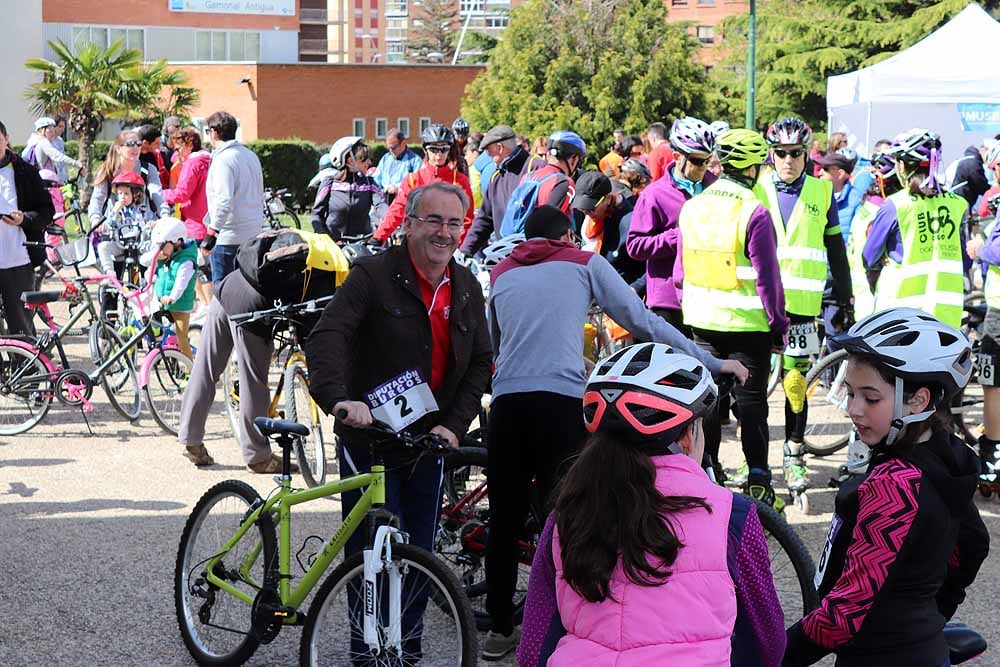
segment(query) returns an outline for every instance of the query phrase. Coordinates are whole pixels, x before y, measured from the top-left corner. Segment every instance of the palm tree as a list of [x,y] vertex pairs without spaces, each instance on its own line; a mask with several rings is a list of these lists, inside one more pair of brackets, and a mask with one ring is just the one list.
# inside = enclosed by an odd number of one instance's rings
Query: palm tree
[[[185,86],[187,79],[183,72],[168,69],[163,59],[145,68],[140,50],[122,48],[123,39],[118,39],[107,48],[91,43],[85,45],[74,55],[62,40],[50,41],[49,45],[58,58],[59,63],[43,59],[29,59],[25,64],[28,68],[42,73],[42,82],[31,85],[25,95],[32,104],[33,111],[40,114],[58,111],[68,115],[68,125],[79,137],[79,159],[89,171],[93,161],[93,147],[95,138],[107,118],[134,119],[150,116],[182,115],[198,100],[198,91]],[[81,195],[86,203],[90,189],[88,184]]]

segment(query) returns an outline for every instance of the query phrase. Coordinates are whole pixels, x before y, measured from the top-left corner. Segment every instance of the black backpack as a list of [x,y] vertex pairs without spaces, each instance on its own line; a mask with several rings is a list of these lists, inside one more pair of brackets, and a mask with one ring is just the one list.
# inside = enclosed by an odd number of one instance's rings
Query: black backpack
[[337,273],[332,271],[309,269],[306,262],[310,249],[311,238],[314,234],[291,229],[265,230],[255,238],[241,244],[237,252],[236,265],[251,286],[269,299],[287,304],[305,301],[331,295],[335,291]]

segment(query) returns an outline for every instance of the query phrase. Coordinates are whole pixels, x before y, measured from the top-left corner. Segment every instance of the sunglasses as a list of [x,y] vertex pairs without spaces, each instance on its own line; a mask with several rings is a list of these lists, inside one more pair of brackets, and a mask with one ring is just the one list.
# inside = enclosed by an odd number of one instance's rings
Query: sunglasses
[[703,167],[709,162],[710,158],[706,157],[702,158],[690,156],[685,156],[687,161],[694,166],[699,167]]
[[123,143],[124,146],[129,147],[141,147],[143,143],[139,140],[131,140]]
[[431,145],[425,147],[425,150],[429,152],[434,153],[442,154],[450,152],[451,149],[450,146],[441,146]]
[[792,157],[790,158],[796,159],[804,155],[805,151],[804,149],[783,150],[784,149],[773,149],[773,152],[776,157],[781,158]]

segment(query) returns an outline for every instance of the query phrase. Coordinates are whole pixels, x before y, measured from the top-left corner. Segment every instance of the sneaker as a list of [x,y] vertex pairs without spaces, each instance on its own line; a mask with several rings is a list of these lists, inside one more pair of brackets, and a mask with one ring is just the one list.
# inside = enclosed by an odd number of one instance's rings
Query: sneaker
[[790,490],[799,490],[804,489],[808,486],[809,480],[808,478],[809,474],[807,466],[805,465],[801,456],[787,456],[784,462],[784,475],[786,484]]
[[771,481],[771,476],[769,471],[764,472],[754,469],[749,474],[744,492],[753,499],[764,503],[770,506],[779,512],[782,512],[786,503],[775,494]]
[[[262,462],[247,464],[248,471],[258,474],[279,474],[283,471],[280,457],[276,459],[272,456],[272,458]],[[298,464],[290,463],[290,472],[295,473],[299,472]]]
[[749,469],[748,465],[745,461],[733,471],[731,477],[729,477],[729,482],[734,485],[741,487],[746,484],[749,474]]
[[208,452],[204,445],[198,445],[196,446],[186,446],[185,451],[183,455],[191,461],[195,465],[200,467],[213,465],[215,462]]
[[804,407],[807,389],[805,376],[797,369],[786,370],[782,383],[783,388],[792,410],[793,414],[800,414]]
[[481,655],[482,659],[488,661],[494,661],[502,658],[517,648],[520,640],[520,628],[515,628],[513,632],[509,635],[505,635],[491,630],[487,634]]

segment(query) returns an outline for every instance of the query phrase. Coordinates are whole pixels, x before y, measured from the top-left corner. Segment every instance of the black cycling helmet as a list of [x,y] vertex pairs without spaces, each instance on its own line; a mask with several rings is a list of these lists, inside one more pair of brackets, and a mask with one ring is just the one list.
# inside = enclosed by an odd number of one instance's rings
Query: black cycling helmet
[[467,121],[461,117],[457,117],[452,124],[452,130],[456,136],[464,139],[468,137],[470,133],[470,127]]
[[446,143],[453,146],[455,140],[455,136],[451,129],[442,124],[432,124],[422,131],[421,138],[423,145]]
[[587,148],[583,139],[576,133],[572,131],[561,130],[553,133],[549,136],[548,145],[549,154],[564,160],[573,155],[578,155],[581,159],[587,156]]

